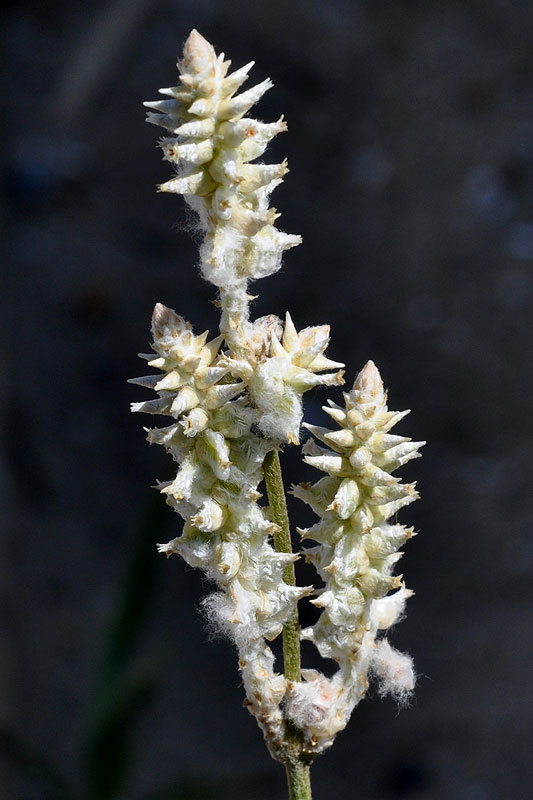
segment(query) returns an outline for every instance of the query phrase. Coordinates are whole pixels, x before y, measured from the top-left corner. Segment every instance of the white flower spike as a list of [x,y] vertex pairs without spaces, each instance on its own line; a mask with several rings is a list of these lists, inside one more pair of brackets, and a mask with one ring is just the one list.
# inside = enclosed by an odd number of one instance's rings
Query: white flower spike
[[[287,128],[283,120],[267,124],[245,116],[272,84],[268,79],[237,95],[254,62],[228,74],[229,65],[197,31],[192,30],[179,63],[180,85],[159,91],[169,99],[149,104],[148,120],[167,129],[172,136],[161,141],[164,157],[176,166],[176,175],[160,186],[161,191],[181,194],[197,213],[204,238],[200,250],[201,274],[218,288],[221,311],[220,335],[209,341],[207,332],[195,336],[189,323],[161,303],[155,306],[152,322],[154,355],[142,356],[159,373],[130,381],[155,391],[158,397],[131,404],[133,411],[171,417],[169,426],[148,430],[148,442],[162,444],[179,466],[175,478],[158,488],[184,521],[182,534],[158,548],[168,556],[175,553],[205,572],[217,589],[204,603],[205,611],[237,645],[247,705],[261,727],[272,756],[286,764],[291,798],[310,800],[309,765],[347,724],[350,714],[367,690],[369,677],[377,679],[380,690],[404,699],[414,687],[415,676],[410,658],[394,650],[383,635],[402,615],[411,592],[393,572],[402,547],[414,530],[388,521],[397,511],[417,498],[414,484],[402,484],[392,473],[417,455],[422,444],[388,432],[406,413],[389,412],[379,372],[370,360],[340,406],[330,401],[324,409],[338,426],[335,430],[302,423],[314,436],[303,445],[304,461],[326,474],[313,485],[293,486],[292,494],[309,504],[320,520],[308,529],[298,529],[304,540],[316,542],[303,553],[315,566],[324,584],[317,589],[297,586],[283,487],[277,452],[282,444],[300,442],[303,394],[318,385],[342,385],[344,364],[326,358],[330,327],[322,324],[297,331],[288,312],[284,323],[274,314],[250,321],[248,283],[279,270],[283,251],[300,243],[300,236],[284,234],[273,225],[278,215],[269,205],[269,195],[288,171],[286,162],[273,165],[252,163],[264,153],[270,139]],[[339,669],[331,679],[315,670],[301,670],[297,602],[310,593],[321,612],[317,623],[300,634],[314,643],[322,657],[336,660]],[[283,631],[285,674],[277,671],[269,643]],[[260,482],[264,480],[270,505],[261,504]]]
[[[323,657],[335,659],[340,668],[328,684],[337,699],[308,731],[309,744],[317,753],[328,746],[337,732],[345,727],[353,709],[366,692],[369,671],[379,678],[382,690],[404,699],[414,687],[415,678],[410,659],[394,650],[385,639],[377,639],[380,631],[390,628],[403,615],[406,599],[413,594],[392,571],[401,554],[397,551],[413,534],[413,530],[398,524],[388,524],[388,520],[401,507],[417,500],[414,484],[402,484],[391,474],[409,460],[419,456],[418,449],[426,443],[387,433],[406,414],[388,411],[381,376],[371,360],[359,374],[351,391],[345,394],[345,409],[332,405],[324,408],[342,428],[335,431],[304,424],[325,447],[306,442],[304,461],[327,474],[314,485],[294,486],[291,493],[311,506],[321,520],[314,527],[299,531],[304,539],[313,539],[319,545],[306,551],[308,560],[315,565],[325,584],[318,597],[311,602],[322,610],[318,622],[301,635],[314,643]],[[298,715],[305,713],[306,699],[313,704],[315,692],[324,692],[325,677],[312,675],[311,682],[291,686],[290,712],[298,725]]]
[[286,162],[274,165],[249,163],[262,156],[271,138],[287,129],[282,117],[275,123],[263,123],[244,116],[273,84],[268,79],[240,94],[235,94],[247,78],[253,62],[228,75],[230,62],[215,53],[214,48],[194,29],[185,43],[183,60],[178,62],[181,86],[159,90],[172,99],[146,104],[151,110],[147,120],[167,129],[173,136],[161,142],[165,159],[177,166],[177,176],[158,187],[162,191],[182,194],[199,216],[206,237],[201,248],[201,269],[205,278],[219,287],[223,306],[222,328],[233,353],[245,356],[250,348],[248,317],[248,281],[272,274],[279,269],[283,251],[300,243],[302,237],[283,233],[275,228],[276,210],[269,207],[269,196],[288,171]]

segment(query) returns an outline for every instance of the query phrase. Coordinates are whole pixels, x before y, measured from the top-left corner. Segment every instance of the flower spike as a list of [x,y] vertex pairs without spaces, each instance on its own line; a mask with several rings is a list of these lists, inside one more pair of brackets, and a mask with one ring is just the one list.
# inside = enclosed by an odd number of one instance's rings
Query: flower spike
[[305,449],[320,454],[304,456],[306,462],[327,474],[315,484],[293,487],[292,493],[313,508],[321,520],[302,534],[320,543],[306,552],[325,583],[323,593],[312,603],[323,610],[317,623],[303,632],[303,636],[314,643],[322,656],[336,661],[340,668],[331,680],[313,674],[312,681],[292,686],[289,710],[298,726],[309,702],[327,685],[336,703],[325,708],[322,717],[316,715],[312,726],[307,728],[310,745],[316,753],[329,746],[337,732],[345,727],[353,709],[366,692],[368,672],[376,675],[383,690],[403,697],[413,689],[415,677],[410,659],[394,650],[385,639],[377,638],[379,632],[392,626],[403,613],[406,599],[413,594],[392,571],[401,554],[397,551],[413,534],[413,529],[387,522],[398,508],[418,499],[413,484],[402,484],[391,473],[408,460],[419,456],[418,449],[426,443],[384,433],[403,415],[388,411],[381,375],[371,360],[358,375],[351,391],[345,394],[345,410],[326,407],[341,427],[337,432],[303,423],[313,435],[334,449],[306,445]]
[[[164,159],[173,166],[175,174],[158,187],[162,193],[181,194],[197,215],[204,238],[199,250],[201,275],[217,287],[221,318],[219,335],[195,334],[190,324],[172,309],[156,303],[152,319],[153,354],[139,356],[156,372],[130,381],[156,394],[131,404],[132,411],[166,418],[164,427],[146,428],[149,443],[162,445],[178,466],[174,477],[156,487],[184,522],[180,534],[157,548],[165,555],[180,554],[189,565],[202,569],[216,589],[203,603],[205,612],[236,644],[246,698],[245,705],[256,718],[272,756],[286,764],[291,797],[310,800],[309,763],[333,742],[374,678],[382,691],[404,699],[414,687],[415,675],[410,658],[393,649],[384,633],[402,617],[407,599],[413,594],[394,571],[404,543],[416,534],[390,518],[418,497],[414,483],[402,483],[394,472],[417,455],[422,443],[389,432],[408,412],[389,411],[381,377],[372,360],[365,365],[341,405],[329,400],[324,410],[335,424],[333,428],[303,422],[303,394],[317,386],[342,386],[345,365],[326,356],[331,326],[314,325],[298,330],[288,311],[283,322],[275,313],[251,320],[249,283],[277,272],[284,252],[302,241],[298,235],[284,233],[274,226],[279,215],[270,205],[270,195],[289,171],[286,160],[276,164],[258,163],[272,138],[288,128],[283,118],[265,124],[248,115],[272,84],[268,78],[243,91],[253,61],[230,73],[230,62],[194,29],[178,62],[179,85],[159,90],[164,99],[147,103],[147,120],[167,130],[160,143]],[[299,444],[302,426],[312,435],[302,446],[303,462],[323,473],[316,482],[292,486],[292,494],[310,506],[318,520],[308,528],[296,528],[305,545],[304,558],[314,566],[323,583],[317,587],[296,585],[291,537],[278,454],[284,444]],[[336,661],[338,669],[332,678],[300,666],[300,637],[313,643],[322,657]],[[297,602],[307,596],[321,613],[315,625],[299,631]],[[284,674],[278,672],[269,643],[283,632]],[[264,480],[267,500],[260,490]]]

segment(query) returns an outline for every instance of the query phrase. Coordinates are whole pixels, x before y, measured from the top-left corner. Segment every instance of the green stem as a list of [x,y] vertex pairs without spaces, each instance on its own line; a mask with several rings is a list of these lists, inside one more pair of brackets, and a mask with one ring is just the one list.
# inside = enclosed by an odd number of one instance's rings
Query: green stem
[[[274,545],[277,552],[292,553],[292,547],[284,487],[278,451],[274,449],[266,455],[263,468],[272,521],[276,523],[278,529],[274,536]],[[287,759],[285,764],[286,768],[290,800],[311,800],[310,770],[303,755],[303,733],[287,720],[286,729]],[[283,627],[283,649],[284,671],[287,681],[301,681],[300,628],[297,607]],[[283,571],[283,579],[288,585],[295,586],[296,582],[294,564],[288,564]]]
[[[277,552],[292,553],[292,547],[287,509],[280,463],[277,450],[272,450],[267,455],[264,462],[264,473],[272,521],[273,520],[279,528],[274,535],[274,545]],[[300,642],[300,630],[297,607],[284,625],[283,632],[283,646],[284,668],[285,677],[291,681],[301,681]],[[294,563],[284,567],[283,578],[288,585],[295,586],[296,582]]]
[[301,761],[293,762],[286,762],[286,771],[289,790],[289,800],[312,800],[310,778],[310,767],[306,765]]

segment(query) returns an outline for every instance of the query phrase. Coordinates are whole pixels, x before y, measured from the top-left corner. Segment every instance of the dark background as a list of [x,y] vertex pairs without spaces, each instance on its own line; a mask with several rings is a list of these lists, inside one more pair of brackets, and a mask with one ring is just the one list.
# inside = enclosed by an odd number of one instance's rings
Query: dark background
[[[172,471],[162,449],[146,445],[140,416],[130,416],[127,403],[147,395],[124,381],[145,371],[135,352],[147,350],[151,309],[160,300],[191,320],[197,332],[218,327],[213,290],[196,273],[197,253],[180,198],[155,194],[155,185],[171,176],[155,147],[159,130],[144,124],[141,102],[176,81],[175,60],[190,29],[196,27],[239,66],[253,58],[255,83],[270,75],[275,85],[254,112],[266,121],[285,113],[290,131],[273,142],[268,162],[288,156],[291,172],[274,196],[284,231],[303,234],[304,244],[286,255],[282,272],[254,285],[256,316],[290,310],[298,326],[332,323],[331,357],[346,361],[349,380],[369,357],[381,368],[393,409],[413,408],[398,432],[429,440],[423,458],[404,470],[405,477],[418,478],[422,499],[400,515],[421,534],[407,545],[401,571],[416,594],[392,642],[413,654],[420,677],[415,702],[399,714],[393,701],[369,695],[314,771],[315,798],[489,800],[528,798],[531,786],[531,538],[531,334],[533,239],[532,4],[524,0],[324,1],[113,0],[93,2],[8,2],[3,27],[2,223],[6,248],[1,297],[2,519],[1,558],[0,795],[17,800],[72,798],[281,800],[285,795],[283,771],[269,758],[254,721],[243,708],[235,655],[229,643],[210,640],[197,605],[207,589],[197,571],[155,555],[155,543],[177,535],[181,522],[148,487]],[[287,482],[311,478],[293,448],[285,460]],[[324,392],[307,396],[309,418],[319,422]],[[305,507],[292,505],[294,523],[306,523]]]

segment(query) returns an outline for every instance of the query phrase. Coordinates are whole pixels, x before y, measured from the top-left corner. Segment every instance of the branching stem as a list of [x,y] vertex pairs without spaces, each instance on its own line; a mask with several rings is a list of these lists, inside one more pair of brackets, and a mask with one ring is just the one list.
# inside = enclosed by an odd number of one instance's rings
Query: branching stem
[[[274,535],[274,545],[277,552],[292,553],[292,547],[284,487],[278,451],[274,449],[266,455],[263,468],[272,521],[278,526],[278,530]],[[290,800],[311,800],[310,769],[303,754],[303,741],[302,732],[287,720],[286,727],[287,759],[285,764],[287,773]],[[301,681],[300,629],[297,607],[283,627],[283,654],[285,678],[289,681]],[[296,582],[294,564],[285,566],[283,577],[287,584],[294,586]]]

